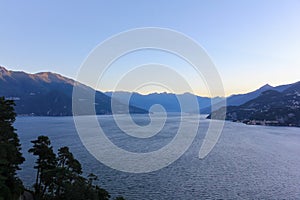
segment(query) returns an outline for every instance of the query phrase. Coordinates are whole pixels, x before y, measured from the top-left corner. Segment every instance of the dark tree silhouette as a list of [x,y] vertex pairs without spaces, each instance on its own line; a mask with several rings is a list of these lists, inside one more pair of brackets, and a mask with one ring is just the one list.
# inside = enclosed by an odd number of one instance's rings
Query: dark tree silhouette
[[14,111],[14,102],[10,100],[5,100],[5,97],[0,97],[0,199],[17,199],[23,191],[23,186],[21,181],[16,175],[16,171],[20,170],[19,165],[23,163],[25,159],[22,156],[21,151],[20,153],[21,147],[20,142],[17,134],[16,133],[16,129],[14,129],[13,124],[15,120],[16,114]]
[[109,200],[110,196],[108,192],[96,185],[93,185],[93,181],[97,180],[97,176],[90,174],[87,179],[81,176],[82,172],[82,168],[80,162],[74,158],[73,154],[70,152],[68,147],[61,147],[58,151],[57,158],[53,151],[50,140],[47,136],[39,136],[37,140],[32,141],[33,145],[29,152],[37,156],[36,167],[37,171],[35,187],[35,195],[37,199],[58,200],[62,199],[67,200],[80,200],[84,199],[91,200]]
[[56,178],[56,199],[70,199],[74,200],[79,199],[104,200],[108,200],[110,196],[107,191],[97,186],[93,185],[93,181],[97,180],[97,176],[90,174],[87,179],[81,176],[82,172],[82,168],[80,162],[74,158],[73,154],[70,152],[68,147],[63,147],[58,150],[58,162]]
[[58,150],[58,164],[56,170],[56,175],[55,182],[56,186],[55,190],[56,196],[62,198],[63,192],[64,194],[68,186],[74,184],[74,183],[82,173],[82,169],[81,165],[78,160],[76,160],[71,152],[70,152],[68,147],[63,147]]
[[56,167],[57,163],[56,156],[53,151],[50,140],[47,136],[39,136],[37,140],[31,141],[33,143],[33,147],[27,151],[38,157],[34,168],[37,169],[36,180],[34,187],[35,189],[35,194],[39,199],[43,199],[46,192],[51,192],[52,189],[53,191],[53,186]]
[[[99,178],[93,174],[90,174],[87,179],[82,176],[82,168],[80,162],[74,158],[68,147],[63,147],[58,150],[58,157],[53,151],[50,140],[47,136],[40,136],[35,140],[32,141],[33,147],[27,151],[37,157],[36,164],[34,167],[37,171],[35,185],[34,198],[38,200],[58,200],[62,199],[71,200],[80,200],[84,199],[91,200],[109,200],[110,196],[108,192],[98,186],[92,183]],[[14,102],[10,100],[5,100],[5,97],[0,97],[0,200],[15,200],[22,197],[27,198],[31,191],[25,191],[21,180],[16,175],[16,171],[20,169],[19,165],[23,163],[25,159],[22,157],[20,141],[13,126],[16,116],[14,109]]]

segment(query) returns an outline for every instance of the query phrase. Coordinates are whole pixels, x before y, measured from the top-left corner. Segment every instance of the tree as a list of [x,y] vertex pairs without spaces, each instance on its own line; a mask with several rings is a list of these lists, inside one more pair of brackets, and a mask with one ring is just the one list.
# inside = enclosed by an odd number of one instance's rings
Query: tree
[[73,154],[70,152],[68,147],[63,147],[58,150],[58,164],[56,168],[56,176],[55,181],[56,187],[55,192],[57,197],[62,198],[62,192],[65,192],[67,188],[67,185],[71,185],[72,184],[79,178],[82,173],[82,168],[80,162],[74,158]]
[[56,156],[53,151],[50,140],[47,136],[39,136],[37,140],[31,141],[33,143],[33,147],[28,151],[37,157],[36,165],[37,173],[35,187],[35,194],[36,198],[41,199],[58,200],[62,199],[67,200],[80,200],[84,199],[89,200],[109,200],[110,196],[108,192],[98,186],[93,184],[93,181],[97,180],[97,176],[90,174],[87,179],[81,176],[82,172],[82,168],[80,163],[73,155],[70,151],[68,147],[61,147],[58,151],[58,155]]
[[58,162],[56,178],[56,198],[58,199],[75,200],[79,199],[102,200],[108,200],[110,196],[107,191],[95,185],[93,185],[93,181],[97,180],[99,178],[93,174],[89,174],[87,179],[81,176],[82,172],[82,168],[80,162],[74,158],[73,154],[70,152],[68,147],[63,147],[58,150]]
[[[82,176],[82,168],[80,162],[74,158],[68,147],[63,147],[58,150],[58,158],[54,152],[49,139],[47,136],[40,136],[35,140],[32,141],[33,147],[27,151],[38,157],[34,168],[37,169],[36,180],[34,185],[35,189],[35,199],[41,200],[45,199],[54,200],[62,199],[79,200],[83,199],[98,200],[108,200],[110,196],[107,191],[94,184],[93,186],[93,181],[97,180],[97,176],[90,174],[87,179]],[[22,182],[16,175],[16,171],[20,169],[19,165],[23,163],[25,159],[22,157],[20,141],[13,126],[16,117],[16,113],[14,111],[14,102],[9,100],[5,100],[4,97],[0,97],[0,200],[12,200],[19,199],[24,190]]]
[[22,182],[16,175],[16,171],[20,169],[19,165],[23,163],[25,159],[22,156],[20,142],[16,130],[13,126],[15,120],[16,114],[14,111],[14,102],[10,100],[5,100],[5,97],[0,97],[0,196],[3,199],[16,199],[20,196],[23,191],[23,187]]
[[77,176],[81,174],[82,174],[82,168],[80,162],[74,158],[73,154],[70,152],[68,147],[63,147],[58,150],[58,166],[64,168],[65,168],[73,174],[75,175],[73,176]]
[[53,148],[49,139],[47,136],[39,136],[37,140],[34,140],[30,142],[33,143],[33,147],[27,152],[34,154],[32,155],[38,156],[36,163],[35,169],[37,169],[36,181],[34,186],[35,190],[35,194],[39,199],[43,199],[45,194],[47,191],[51,193],[53,189],[54,179],[56,171],[55,172],[56,169],[57,161],[55,153],[53,152]]

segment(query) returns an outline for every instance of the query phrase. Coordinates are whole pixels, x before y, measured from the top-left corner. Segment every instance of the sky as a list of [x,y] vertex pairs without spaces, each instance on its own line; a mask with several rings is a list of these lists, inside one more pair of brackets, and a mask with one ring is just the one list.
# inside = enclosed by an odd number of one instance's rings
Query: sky
[[[121,32],[135,28],[152,27],[168,28],[179,32],[193,39],[205,50],[217,68],[224,86],[226,95],[249,92],[254,90],[268,83],[273,86],[300,81],[300,0],[249,0],[241,1],[237,0],[177,1],[158,0],[148,1],[135,0],[85,1],[60,1],[56,0],[46,1],[33,0],[21,1],[10,0],[6,1],[0,0],[0,65],[12,70],[20,70],[32,73],[47,71],[55,72],[74,79],[83,63],[93,49],[108,38]],[[194,80],[192,71],[187,69],[191,67],[174,56],[159,52],[146,51],[142,53],[137,53],[114,64],[113,70],[103,78],[103,83],[99,84],[96,89],[106,91],[114,89],[112,82],[117,81],[116,74],[120,76],[128,69],[139,60],[139,64],[155,63],[163,61],[184,75],[188,80]],[[207,90],[203,89],[203,80],[199,83],[191,81],[196,93],[203,96],[209,96]],[[161,92],[162,88],[149,87],[138,91],[142,93]],[[121,89],[126,90],[126,83]],[[184,91],[174,90],[179,93]]]

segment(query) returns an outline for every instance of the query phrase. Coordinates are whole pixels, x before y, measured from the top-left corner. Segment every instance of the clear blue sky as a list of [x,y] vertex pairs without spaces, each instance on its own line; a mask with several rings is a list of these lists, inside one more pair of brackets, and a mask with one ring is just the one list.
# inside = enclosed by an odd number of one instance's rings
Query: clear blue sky
[[[183,33],[191,37],[204,47],[214,62],[221,75],[227,95],[234,93],[241,93],[253,90],[265,84],[278,85],[300,81],[300,0],[268,0],[222,1],[218,0],[196,1],[169,1],[165,0],[159,1],[124,0],[114,1],[60,1],[56,0],[46,1],[13,1],[0,1],[0,64],[12,70],[22,70],[33,73],[43,71],[49,71],[56,72],[69,77],[74,77],[83,61],[94,47],[107,38],[122,31],[134,28],[145,27],[161,27],[173,29]],[[99,88],[105,90],[110,88]]]

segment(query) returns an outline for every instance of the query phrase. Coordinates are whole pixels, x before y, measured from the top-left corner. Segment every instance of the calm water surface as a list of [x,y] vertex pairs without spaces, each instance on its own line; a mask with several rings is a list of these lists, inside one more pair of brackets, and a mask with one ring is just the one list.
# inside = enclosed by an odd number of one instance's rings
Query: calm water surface
[[[36,139],[38,135],[46,135],[50,137],[55,150],[62,146],[69,146],[72,153],[82,164],[85,174],[92,172],[99,177],[99,185],[108,190],[112,196],[121,195],[128,199],[210,199],[300,199],[300,128],[276,127],[248,126],[243,124],[227,122],[218,143],[210,154],[203,160],[198,159],[199,149],[208,126],[209,120],[201,120],[197,136],[188,151],[176,161],[167,167],[155,172],[140,174],[133,174],[118,171],[105,166],[95,159],[83,146],[77,134],[72,117],[18,117],[15,126],[18,130],[26,162],[22,166],[23,170],[19,174],[25,185],[30,188],[35,178],[34,157],[26,152],[31,146],[30,141]],[[99,122],[113,143],[127,150],[135,152],[147,152],[159,149],[170,142],[178,129],[180,118],[176,116],[169,117],[163,130],[154,137],[146,139],[137,139],[124,134],[114,123],[112,116],[98,116]],[[140,125],[149,123],[149,118],[145,115],[138,115],[133,118]]]

